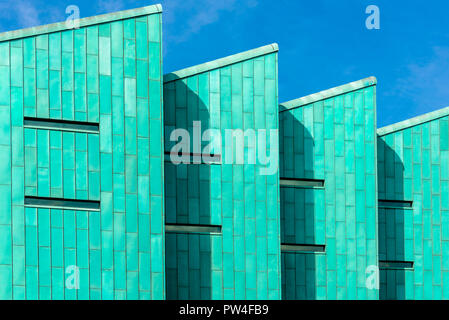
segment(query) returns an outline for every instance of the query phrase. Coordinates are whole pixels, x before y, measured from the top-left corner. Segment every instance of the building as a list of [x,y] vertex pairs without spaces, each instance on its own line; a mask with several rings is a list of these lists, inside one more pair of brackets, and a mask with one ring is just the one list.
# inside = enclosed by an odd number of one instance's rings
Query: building
[[[0,171],[0,267],[1,299],[107,299],[122,298],[163,299],[165,295],[164,251],[163,144],[161,39],[161,6],[143,8],[80,20],[80,29],[67,30],[64,23],[4,33],[0,37],[0,128],[0,148],[1,152]],[[78,275],[79,285],[70,276]]]
[[421,116],[379,129],[378,140],[379,226],[379,258],[381,262],[381,278],[380,297],[388,299],[449,299],[449,133],[449,107]]
[[369,78],[284,103],[278,104],[278,45],[272,44],[162,76],[162,7],[157,5],[78,20],[80,28],[72,29],[61,23],[0,34],[0,284],[0,299],[449,299],[449,108],[376,130],[376,78]]
[[375,126],[376,110],[375,94],[376,90],[376,78],[369,78],[281,104],[280,112],[281,140],[280,156],[282,241],[283,245],[283,297],[289,299],[375,299],[379,296],[377,290],[366,288],[366,271],[369,266],[377,266],[377,235],[376,130]]
[[[239,153],[247,159],[251,146],[246,142],[244,149],[236,151],[240,143],[234,141],[230,146],[222,142],[222,152],[214,150],[213,154],[220,159],[212,163],[202,157],[197,163],[175,165],[168,158],[165,167],[165,195],[166,223],[170,225],[172,232],[166,229],[166,250],[167,298],[182,299],[281,299],[280,287],[279,198],[279,174],[260,175],[260,163],[251,164],[247,161],[240,165],[235,159],[230,163],[227,153],[238,157]],[[164,76],[164,117],[166,153],[170,154],[171,147],[170,135],[174,129],[184,128],[194,137],[193,121],[201,121],[202,133],[209,129],[216,129],[222,138],[226,137],[226,129],[258,130],[278,128],[277,79],[277,45],[264,47],[170,74]],[[184,232],[186,224],[218,227],[218,233],[194,234]],[[202,150],[206,141],[201,141]],[[271,149],[268,143],[267,152]]]

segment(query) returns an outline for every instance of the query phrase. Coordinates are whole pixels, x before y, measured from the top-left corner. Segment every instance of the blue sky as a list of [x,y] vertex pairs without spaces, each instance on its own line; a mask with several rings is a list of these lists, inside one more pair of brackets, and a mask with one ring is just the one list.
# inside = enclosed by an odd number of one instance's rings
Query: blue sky
[[[159,1],[121,0],[64,0],[60,1],[40,0],[13,0],[0,2],[0,32],[66,20],[65,8],[69,5],[77,5],[80,9],[81,17],[161,3],[164,11],[164,71],[169,72],[275,42],[279,43],[279,101],[283,102],[370,76],[376,76],[378,80],[377,99],[379,127],[444,107],[449,106],[449,0],[420,1],[356,0],[337,1],[333,0],[166,0]],[[380,8],[380,30],[369,30],[365,27],[366,7],[372,4]]]

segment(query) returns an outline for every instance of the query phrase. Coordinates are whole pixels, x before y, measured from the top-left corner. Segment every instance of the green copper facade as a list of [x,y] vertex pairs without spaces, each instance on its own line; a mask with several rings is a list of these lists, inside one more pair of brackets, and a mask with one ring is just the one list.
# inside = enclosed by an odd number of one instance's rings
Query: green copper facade
[[[272,44],[162,76],[162,6],[156,5],[78,20],[78,29],[67,29],[65,22],[0,34],[0,299],[449,299],[449,108],[376,130],[376,79],[372,77],[284,103],[278,104],[278,45]],[[182,157],[182,164],[172,163],[172,156]],[[179,129],[189,137],[183,141]],[[206,158],[208,150],[214,158]]]
[[368,289],[366,285],[366,271],[368,266],[377,264],[377,245],[376,156],[376,130],[375,125],[376,109],[375,96],[376,84],[375,79],[370,78],[357,82],[283,104],[280,111],[281,163],[280,173],[281,179],[311,179],[324,181],[324,187],[281,187],[281,199],[282,243],[292,245],[325,245],[324,252],[295,252],[283,251],[282,256],[283,299],[378,299],[377,289]]
[[[164,249],[163,152],[161,50],[161,17],[159,7],[148,7],[146,11],[121,17],[113,15],[81,20],[80,29],[61,31],[61,24],[43,28],[45,32],[35,35],[26,31],[13,33],[14,39],[7,39],[9,34],[3,35],[0,45],[0,147],[1,151],[0,172],[0,284],[0,299],[161,299],[165,298]],[[88,200],[101,205],[99,210],[70,210],[56,205],[55,200]],[[58,128],[30,127],[25,123],[30,117],[36,121],[48,120]],[[98,132],[85,132],[81,129],[86,123],[98,125]],[[54,201],[48,205],[31,205],[26,201],[37,197],[37,201]],[[79,128],[57,129],[74,120]],[[71,285],[66,283],[72,273],[78,275]]]
[[[166,233],[166,246],[167,299],[280,299],[280,253],[278,196],[279,192],[279,180],[277,172],[271,175],[260,175],[261,164],[226,164],[227,153],[238,149],[222,141],[221,164],[173,164],[167,160],[165,168],[166,222],[172,224],[217,225],[222,226],[222,233],[217,235],[176,233]],[[201,121],[202,132],[210,128],[216,129],[225,137],[225,129],[278,129],[277,77],[277,46],[273,45],[216,61],[206,71],[203,65],[165,76],[164,99],[166,152],[171,149],[170,133],[176,128],[185,128],[193,135],[193,121]],[[250,151],[247,143],[244,149],[245,159]],[[268,144],[266,152],[278,152]],[[267,134],[267,143],[271,142]]]
[[449,108],[442,110],[395,125],[379,129],[378,145],[379,199],[406,201],[412,202],[410,208],[395,207],[391,208],[379,208],[379,260],[395,261],[413,263],[412,267],[395,269],[388,268],[381,270],[381,279],[380,298],[385,299],[433,299],[437,300],[449,298],[449,125]]

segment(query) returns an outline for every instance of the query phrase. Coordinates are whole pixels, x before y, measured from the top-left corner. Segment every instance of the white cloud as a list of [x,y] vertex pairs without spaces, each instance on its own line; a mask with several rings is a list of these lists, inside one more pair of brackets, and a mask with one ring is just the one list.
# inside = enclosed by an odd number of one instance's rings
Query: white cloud
[[189,21],[188,24],[190,28],[190,32],[194,33],[198,32],[201,28],[205,26],[213,23],[219,20],[220,14],[223,11],[233,11],[235,4],[236,0],[224,0],[220,1],[212,0],[205,0],[201,10],[198,10]]
[[[220,20],[225,13],[235,12],[239,8],[255,8],[258,4],[258,0],[153,0],[153,4],[158,3],[162,4],[164,13],[163,18],[165,35],[170,43],[179,43],[187,41],[194,35],[204,28]],[[0,2],[0,9],[2,13],[2,20],[0,23],[0,27],[5,30],[30,27],[55,22],[62,21],[66,18],[64,6],[54,5],[50,5],[42,0],[17,0],[15,1],[6,1]],[[93,6],[97,14],[113,12],[136,7],[137,0],[95,0]],[[81,11],[81,17],[85,16]]]
[[0,10],[2,13],[2,19],[0,23],[0,27],[5,31],[16,29],[25,28],[62,21],[65,19],[65,7],[46,4],[39,0],[38,1],[24,0],[18,0],[14,1],[7,1],[0,3]]
[[117,11],[124,10],[126,6],[124,1],[122,0],[98,0],[96,5],[98,12],[107,13],[115,12]]
[[[0,22],[0,27],[5,31],[15,29],[31,27],[46,24],[64,21],[67,17],[65,12],[66,8],[66,4],[56,5],[50,4],[44,0],[14,0],[0,2],[0,10],[2,13],[2,18]],[[98,14],[118,11],[126,9],[128,4],[135,2],[134,0],[129,1],[121,0],[95,0],[93,7]],[[81,10],[81,17],[84,17],[83,13]],[[72,1],[75,6],[77,1]]]
[[388,91],[387,95],[392,96],[397,96],[401,98],[408,99],[415,105],[414,112],[418,114],[423,112],[447,106],[449,105],[449,71],[449,47],[434,47],[432,57],[420,61],[409,64],[406,68],[404,77],[398,79],[392,89]]
[[0,4],[0,9],[2,13],[3,19],[2,26],[6,29],[10,21],[15,21],[14,22],[19,28],[23,28],[35,26],[40,25],[41,21],[39,17],[39,11],[34,3],[30,1],[19,0],[17,1],[12,1],[4,2]]
[[205,27],[219,21],[223,13],[227,13],[235,11],[238,6],[252,8],[256,7],[258,3],[257,0],[181,0],[177,1],[173,0],[163,0],[162,3],[164,14],[163,21],[166,26],[165,31],[170,42],[178,43],[187,41],[191,37]]
[[39,11],[36,7],[31,4],[24,1],[19,1],[17,2],[16,3],[16,11],[17,9],[16,15],[20,24],[25,27],[34,26],[41,24],[41,21],[39,17]]

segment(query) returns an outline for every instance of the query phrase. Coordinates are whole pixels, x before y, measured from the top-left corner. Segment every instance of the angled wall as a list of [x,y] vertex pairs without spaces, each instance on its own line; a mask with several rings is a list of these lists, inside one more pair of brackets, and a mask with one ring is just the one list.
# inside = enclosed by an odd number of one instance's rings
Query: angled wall
[[[174,129],[184,128],[193,135],[193,121],[201,121],[201,133],[210,128],[217,129],[223,138],[222,153],[215,149],[213,153],[222,159],[217,163],[211,163],[203,160],[196,164],[172,164],[168,156],[165,166],[166,223],[179,231],[166,233],[166,259],[167,299],[280,299],[279,200],[278,171],[271,175],[260,175],[261,164],[250,164],[246,159],[250,148],[245,144],[245,164],[226,164],[226,153],[232,151],[232,147],[224,142],[225,129],[278,129],[277,77],[277,45],[270,45],[164,76],[165,151],[169,154],[175,143],[169,139]],[[221,231],[214,233],[199,233],[182,231],[185,225],[219,227]],[[275,154],[277,160],[277,149],[271,148]]]
[[369,78],[285,103],[280,105],[280,141],[281,220],[282,262],[282,299],[378,299],[378,290],[367,288],[367,267],[377,265],[377,227],[376,138],[376,79]]
[[161,58],[161,9],[158,5],[79,20],[80,29],[67,30],[62,23],[0,34],[0,257],[0,299],[163,299],[165,295],[164,260],[162,93]]
[[381,284],[380,299],[449,299],[449,125],[449,107],[441,110],[386,127],[378,129],[378,162],[379,200],[388,200],[387,206],[379,204],[379,258],[381,262]]

